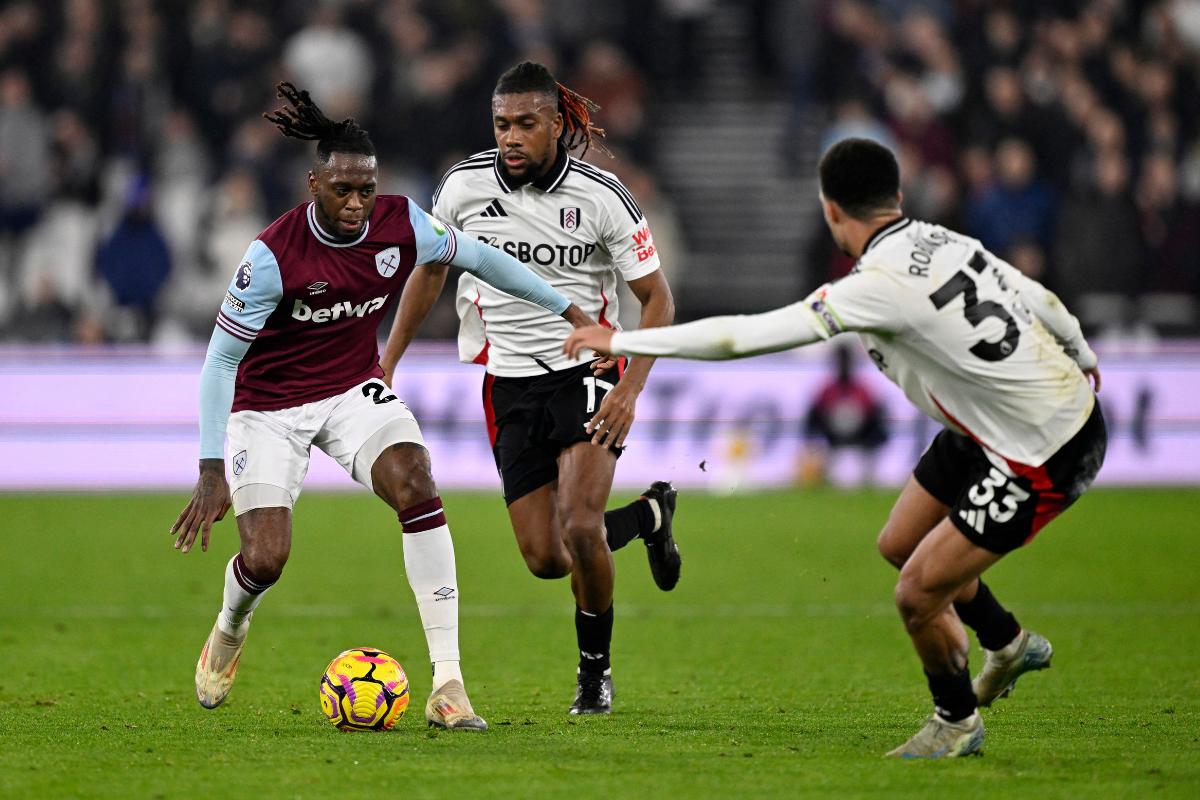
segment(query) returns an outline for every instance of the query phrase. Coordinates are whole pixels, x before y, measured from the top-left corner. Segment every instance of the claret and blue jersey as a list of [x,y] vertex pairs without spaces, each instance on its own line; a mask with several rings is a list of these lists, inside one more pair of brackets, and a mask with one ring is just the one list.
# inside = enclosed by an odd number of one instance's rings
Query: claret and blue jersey
[[407,277],[417,263],[450,263],[457,249],[456,235],[403,196],[380,196],[370,219],[357,239],[343,243],[329,236],[317,224],[313,202],[299,206],[278,219],[251,244],[230,285],[216,321],[220,332],[250,346],[239,364],[233,410],[277,410],[332,396],[371,377],[380,377],[376,335],[381,312],[398,298]]
[[405,196],[380,196],[359,237],[347,242],[334,239],[318,226],[314,204],[303,204],[281,216],[250,245],[232,280],[221,307],[201,375],[200,396],[201,458],[223,458],[225,426],[230,411],[269,411],[290,408],[337,395],[366,380],[384,374],[379,366],[376,333],[381,313],[399,297],[407,278],[417,264],[434,263],[458,265],[503,291],[536,304],[554,314],[563,314],[570,302],[517,261],[438,222]]

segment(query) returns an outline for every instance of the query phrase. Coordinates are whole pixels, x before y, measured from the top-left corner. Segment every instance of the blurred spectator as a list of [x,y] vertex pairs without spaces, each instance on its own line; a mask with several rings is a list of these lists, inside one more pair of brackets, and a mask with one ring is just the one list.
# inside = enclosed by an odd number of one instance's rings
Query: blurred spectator
[[1143,266],[1144,277],[1140,290],[1142,294],[1142,311],[1150,322],[1171,332],[1195,334],[1200,320],[1197,304],[1200,299],[1200,207],[1180,196],[1175,161],[1169,154],[1161,151],[1146,157],[1136,193],[1141,233],[1145,246]]
[[339,4],[322,2],[312,5],[307,25],[292,36],[284,45],[283,62],[296,84],[310,91],[314,99],[333,120],[350,116],[360,116],[365,106],[365,94],[372,86],[373,70],[369,48],[361,36],[343,24]]
[[35,223],[47,198],[46,188],[52,184],[51,171],[49,126],[45,115],[34,103],[28,76],[23,70],[13,68],[0,73],[0,237],[21,233]]
[[146,340],[156,317],[156,305],[159,294],[171,271],[171,256],[166,240],[151,217],[152,197],[148,178],[139,175],[132,181],[127,194],[124,216],[110,236],[101,243],[96,256],[96,272],[111,294],[115,308],[110,329],[112,337],[120,341]]
[[888,440],[886,409],[874,392],[854,375],[855,348],[843,342],[833,345],[834,376],[818,390],[805,418],[805,447],[800,467],[800,482],[806,484],[825,482],[834,469],[835,461],[842,451],[849,449],[860,451],[862,458],[861,482],[868,485],[873,483],[876,458],[880,449]]
[[1122,327],[1127,321],[1128,310],[1120,299],[1129,297],[1140,287],[1139,273],[1142,259],[1141,238],[1137,213],[1129,189],[1129,164],[1120,151],[1110,150],[1101,154],[1096,161],[1093,184],[1070,198],[1062,213],[1051,268],[1052,283],[1064,301],[1079,317],[1085,328]]
[[994,158],[994,182],[967,200],[965,215],[966,232],[979,239],[988,249],[999,254],[1004,254],[1015,241],[1031,240],[1048,249],[1052,242],[1056,200],[1053,189],[1037,176],[1032,149],[1024,140],[1010,138],[999,143]]
[[597,115],[606,132],[606,141],[611,141],[613,145],[632,152],[639,159],[646,156],[646,144],[643,138],[645,117],[644,107],[646,88],[640,74],[623,51],[614,42],[601,39],[587,43],[572,77],[568,82],[572,89],[596,103],[601,108]]
[[202,199],[204,206],[199,227],[202,245],[201,262],[194,270],[174,271],[164,293],[163,313],[154,337],[158,340],[201,339],[211,334],[214,318],[229,283],[248,246],[270,222],[254,175],[246,168],[235,168],[225,174]]

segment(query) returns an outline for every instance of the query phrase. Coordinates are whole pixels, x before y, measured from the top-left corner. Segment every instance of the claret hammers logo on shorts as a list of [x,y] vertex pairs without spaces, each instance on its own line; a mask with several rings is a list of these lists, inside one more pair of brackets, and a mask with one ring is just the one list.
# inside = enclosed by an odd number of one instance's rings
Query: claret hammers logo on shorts
[[364,317],[381,309],[384,305],[389,295],[386,294],[356,305],[347,300],[328,308],[321,308],[315,310],[299,299],[295,299],[291,317],[299,321],[309,321],[319,324],[337,320],[341,318],[358,317]]

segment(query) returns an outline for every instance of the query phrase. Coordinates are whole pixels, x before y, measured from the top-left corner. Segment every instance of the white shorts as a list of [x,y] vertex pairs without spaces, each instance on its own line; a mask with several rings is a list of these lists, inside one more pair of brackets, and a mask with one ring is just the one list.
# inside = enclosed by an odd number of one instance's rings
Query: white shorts
[[409,442],[425,446],[417,420],[407,406],[378,379],[370,379],[336,396],[294,407],[273,411],[239,411],[230,416],[227,430],[231,454],[231,490],[235,516],[259,507],[292,507],[299,496],[309,465],[311,445],[315,445],[340,464],[358,482],[373,491],[371,469],[379,455],[388,447],[396,443]]

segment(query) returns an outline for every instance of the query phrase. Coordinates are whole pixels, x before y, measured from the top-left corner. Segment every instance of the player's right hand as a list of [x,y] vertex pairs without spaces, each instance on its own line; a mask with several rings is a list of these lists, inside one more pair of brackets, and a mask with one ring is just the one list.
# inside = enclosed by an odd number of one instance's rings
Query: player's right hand
[[199,476],[191,498],[170,529],[170,533],[177,536],[174,547],[184,553],[189,552],[199,531],[202,550],[207,551],[213,523],[222,519],[231,506],[229,486],[224,474],[224,461],[216,459],[206,459],[207,462],[218,462],[219,466],[202,462]]
[[563,345],[563,353],[572,358],[579,358],[582,350],[590,349],[602,356],[608,356],[612,355],[608,348],[611,342],[613,330],[597,325],[587,327],[577,328],[569,334]]

